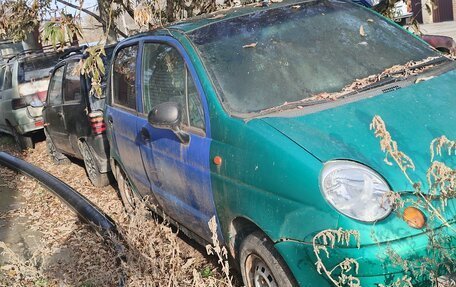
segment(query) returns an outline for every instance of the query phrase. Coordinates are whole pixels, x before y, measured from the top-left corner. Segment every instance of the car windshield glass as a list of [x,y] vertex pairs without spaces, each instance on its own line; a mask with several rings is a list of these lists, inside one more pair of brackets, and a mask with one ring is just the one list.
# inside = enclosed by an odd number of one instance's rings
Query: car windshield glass
[[329,0],[283,6],[278,8],[261,10],[252,14],[231,18],[205,26],[189,33],[189,37],[196,46],[225,106],[232,112],[239,114],[251,113],[312,97],[317,94],[338,92],[358,79],[362,79],[379,73],[394,66],[438,56],[435,52],[420,40],[366,9],[350,3]]
[[34,81],[50,77],[50,72],[55,65],[59,62],[59,54],[52,54],[54,55],[49,55],[37,57],[29,58],[25,58],[23,62],[21,62],[19,70],[19,74],[18,78],[20,83]]

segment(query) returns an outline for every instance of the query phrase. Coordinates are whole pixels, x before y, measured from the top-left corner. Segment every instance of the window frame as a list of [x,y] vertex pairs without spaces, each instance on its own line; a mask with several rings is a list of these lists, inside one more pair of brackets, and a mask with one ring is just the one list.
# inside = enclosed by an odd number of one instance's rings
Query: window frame
[[1,66],[0,67],[0,99],[2,99],[3,95],[2,90],[3,92],[3,86],[5,71],[6,67],[3,65]]
[[63,67],[62,82],[61,88],[60,89],[61,99],[62,99],[61,103],[57,104],[51,105],[49,93],[50,95],[51,91],[49,88],[46,97],[46,105],[50,107],[62,106],[64,103],[64,99],[63,90],[64,86],[63,83],[66,71],[66,63],[64,62],[55,67],[52,71],[50,78],[49,87],[50,87],[51,82],[55,75],[56,71],[62,67]]
[[[189,57],[182,45],[174,38],[167,36],[150,36],[152,37],[147,37],[140,42],[140,49],[141,53],[139,59],[139,66],[140,72],[137,78],[140,82],[140,87],[139,91],[141,94],[141,102],[139,106],[141,109],[137,114],[143,118],[147,118],[148,116],[144,111],[144,99],[145,95],[143,89],[144,78],[143,67],[144,46],[147,44],[159,44],[168,46],[176,50],[181,57],[184,63],[185,69],[184,68],[186,81],[185,86],[185,97],[188,125],[181,124],[180,127],[184,131],[204,137],[208,136],[210,129],[210,124],[208,120],[207,102],[203,88]],[[204,129],[196,127],[190,125],[190,119],[188,103],[188,84],[187,79],[189,78],[192,80],[200,100],[202,108],[204,121]]]
[[[0,88],[1,91],[5,91],[13,89],[14,85],[14,63],[8,63],[4,65],[3,76],[2,85]],[[8,82],[8,87],[5,87],[6,82],[7,84],[6,77],[8,73],[10,74],[10,78]]]
[[[141,58],[142,51],[142,47],[138,41],[134,41],[132,42],[128,42],[123,45],[119,45],[114,52],[111,59],[110,68],[109,84],[110,88],[109,93],[109,103],[114,107],[130,112],[134,114],[138,114],[138,102],[137,100],[139,91],[141,90],[138,86],[138,67],[139,61],[142,57]],[[135,61],[136,62],[135,69],[135,99],[136,107],[135,109],[116,103],[114,94],[115,90],[113,87],[114,69],[115,61],[119,53],[123,50],[133,46],[137,46],[137,51]]]

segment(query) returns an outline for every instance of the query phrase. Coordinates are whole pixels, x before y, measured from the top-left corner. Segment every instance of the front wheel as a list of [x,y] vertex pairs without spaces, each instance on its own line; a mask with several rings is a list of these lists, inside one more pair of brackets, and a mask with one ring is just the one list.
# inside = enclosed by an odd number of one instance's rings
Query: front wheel
[[109,185],[110,182],[109,177],[107,173],[101,173],[98,169],[96,162],[92,153],[87,143],[83,142],[82,144],[81,142],[81,152],[83,156],[85,166],[87,174],[90,180],[95,187],[103,187]]
[[246,287],[288,287],[297,286],[297,284],[288,268],[278,252],[274,247],[271,241],[261,232],[257,231],[247,236],[240,246],[240,265],[243,281]]

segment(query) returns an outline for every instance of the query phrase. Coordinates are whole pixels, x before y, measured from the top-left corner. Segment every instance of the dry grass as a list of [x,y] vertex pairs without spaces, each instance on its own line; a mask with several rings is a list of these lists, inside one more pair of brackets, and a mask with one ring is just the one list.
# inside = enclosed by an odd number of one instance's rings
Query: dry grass
[[82,224],[74,214],[55,197],[33,180],[0,167],[0,178],[7,183],[9,188],[17,190],[21,195],[20,205],[14,209],[0,214],[0,219],[13,222],[15,218],[25,219],[28,228],[40,234],[39,247],[30,254],[19,254],[16,246],[7,243],[0,243],[1,259],[6,260],[0,267],[0,286],[118,286],[119,282],[124,282],[126,286],[232,286],[228,275],[224,273],[229,267],[219,266],[215,257],[207,256],[203,248],[199,249],[192,241],[180,235],[164,221],[160,221],[144,208],[140,209],[130,218],[124,211],[115,189],[111,187],[95,188],[89,183],[82,165],[74,164],[63,166],[55,166],[47,155],[44,142],[38,143],[36,148],[23,153],[15,152],[10,143],[0,140],[0,150],[5,150],[47,171],[64,181],[97,205],[102,211],[115,220],[123,237],[123,251],[119,253],[113,246],[111,240],[103,238],[86,225]]

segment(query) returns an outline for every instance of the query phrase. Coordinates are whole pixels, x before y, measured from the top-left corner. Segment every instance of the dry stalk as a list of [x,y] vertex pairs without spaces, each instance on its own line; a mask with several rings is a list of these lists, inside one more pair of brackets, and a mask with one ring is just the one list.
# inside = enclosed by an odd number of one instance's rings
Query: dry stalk
[[[358,278],[349,273],[353,270],[356,275],[358,273],[359,263],[354,258],[347,258],[335,266],[331,269],[328,269],[323,262],[320,252],[325,252],[324,253],[328,259],[330,255],[328,248],[334,249],[335,244],[344,244],[348,246],[352,237],[353,237],[357,244],[358,249],[360,246],[359,232],[355,230],[344,230],[340,228],[336,230],[325,230],[320,232],[313,237],[313,250],[317,260],[315,264],[318,273],[323,274],[324,273],[333,284],[338,287],[346,286],[353,287],[361,287],[360,282]],[[334,276],[337,271],[337,278]]]
[[[409,169],[415,170],[415,166],[411,158],[401,151],[398,148],[397,142],[393,140],[389,132],[387,131],[386,126],[383,120],[379,115],[375,115],[370,125],[370,129],[373,129],[375,137],[380,137],[380,146],[382,151],[385,152],[385,157],[384,161],[389,165],[392,165],[388,158],[389,155],[396,163],[401,170],[408,181],[412,186],[416,188],[421,186],[421,183],[417,183],[412,180],[406,171]],[[441,213],[437,210],[425,195],[419,190],[415,190],[415,193],[425,202],[427,206],[430,210],[445,226],[449,227],[452,231],[456,232],[455,228],[451,226]]]
[[[230,274],[230,269],[228,259],[228,253],[226,248],[219,243],[217,232],[217,224],[215,216],[213,216],[208,223],[210,229],[212,234],[212,245],[206,245],[206,250],[208,255],[216,255],[218,259],[218,262],[222,269],[222,272],[224,276],[224,282],[223,286],[232,287],[232,277]],[[217,285],[220,286],[222,285]]]

